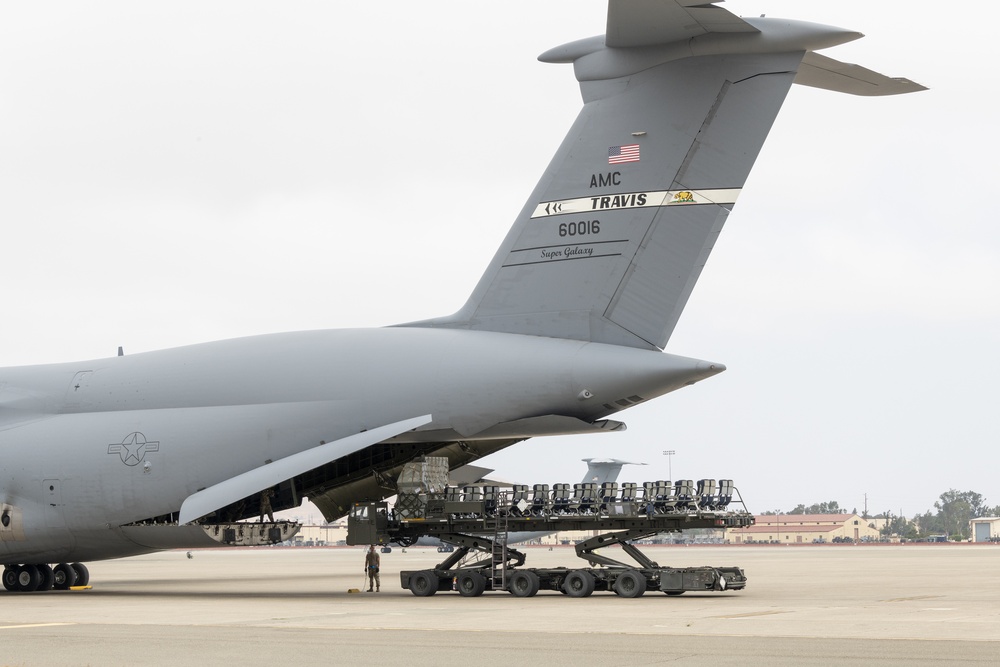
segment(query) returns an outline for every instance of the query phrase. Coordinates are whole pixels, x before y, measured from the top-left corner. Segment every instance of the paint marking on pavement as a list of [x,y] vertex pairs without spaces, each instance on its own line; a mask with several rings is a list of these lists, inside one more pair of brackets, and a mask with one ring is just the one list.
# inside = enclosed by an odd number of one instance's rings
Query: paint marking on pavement
[[790,613],[789,611],[776,610],[772,611],[764,611],[730,615],[716,616],[710,618],[725,619],[738,619],[756,617],[771,615]]

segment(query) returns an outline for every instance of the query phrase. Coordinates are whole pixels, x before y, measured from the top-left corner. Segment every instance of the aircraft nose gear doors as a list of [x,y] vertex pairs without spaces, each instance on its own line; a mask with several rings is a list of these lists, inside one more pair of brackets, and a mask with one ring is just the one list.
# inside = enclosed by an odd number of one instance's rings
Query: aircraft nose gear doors
[[67,590],[73,587],[85,586],[89,585],[89,569],[81,563],[67,564],[63,563],[53,567],[47,564],[6,565],[3,572],[3,585],[6,590],[14,592],[37,592],[53,590]]

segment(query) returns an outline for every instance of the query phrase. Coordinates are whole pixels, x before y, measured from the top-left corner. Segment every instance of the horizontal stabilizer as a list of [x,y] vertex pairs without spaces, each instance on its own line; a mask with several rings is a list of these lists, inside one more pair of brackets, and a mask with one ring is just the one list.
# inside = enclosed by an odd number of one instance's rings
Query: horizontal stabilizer
[[605,40],[606,46],[616,48],[650,46],[684,40],[706,34],[719,32],[732,33],[742,32],[755,33],[758,29],[730,12],[701,0],[679,0],[675,2],[665,2],[661,0],[612,0],[608,6],[607,32]]
[[863,96],[880,96],[902,94],[926,90],[926,87],[905,78],[894,78],[883,75],[855,64],[846,63],[812,52],[807,52],[799,68],[793,83],[834,91]]
[[231,503],[246,497],[368,446],[375,444],[428,423],[433,419],[429,414],[375,428],[306,450],[236,476],[192,494],[182,504],[179,515],[179,524],[187,524]]

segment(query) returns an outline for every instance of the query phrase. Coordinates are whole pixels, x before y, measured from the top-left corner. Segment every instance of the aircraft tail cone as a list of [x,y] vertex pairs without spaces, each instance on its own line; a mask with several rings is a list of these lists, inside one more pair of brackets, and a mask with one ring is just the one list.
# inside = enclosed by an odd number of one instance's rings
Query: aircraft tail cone
[[724,364],[716,362],[700,361],[697,365],[697,370],[706,373],[707,378],[725,371],[727,368]]

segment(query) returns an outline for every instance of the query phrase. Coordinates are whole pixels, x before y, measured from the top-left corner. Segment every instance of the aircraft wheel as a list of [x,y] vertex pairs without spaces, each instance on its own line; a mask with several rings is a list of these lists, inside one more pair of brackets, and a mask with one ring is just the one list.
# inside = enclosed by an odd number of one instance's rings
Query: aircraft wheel
[[538,576],[534,572],[528,571],[514,571],[511,575],[508,585],[508,589],[510,593],[517,597],[531,597],[538,593],[540,582]]
[[418,571],[411,576],[409,585],[411,593],[416,596],[424,597],[433,595],[438,591],[438,581],[436,576],[430,571]]
[[76,573],[76,579],[75,586],[87,586],[89,583],[89,570],[83,563],[73,563],[71,566]]
[[17,570],[16,566],[8,566],[10,565],[4,567],[3,574],[3,586],[8,591],[14,591],[18,590],[18,585]]
[[626,598],[636,598],[642,596],[646,590],[646,578],[639,572],[635,570],[629,570],[619,575],[615,581],[613,589],[618,596]]
[[595,580],[593,574],[584,570],[576,570],[569,573],[564,580],[563,587],[570,597],[586,597],[592,594],[595,588]]
[[484,577],[480,573],[473,571],[460,572],[456,578],[456,587],[461,596],[472,597],[480,596],[485,591],[486,581]]
[[25,592],[32,592],[37,590],[41,581],[41,577],[38,569],[35,565],[28,564],[17,567],[17,590]]
[[57,590],[67,590],[76,584],[77,574],[76,570],[71,566],[62,562],[53,569],[54,579],[54,588]]
[[54,575],[52,567],[47,564],[41,564],[37,566],[40,576],[40,582],[37,591],[47,591],[52,590],[54,583]]

